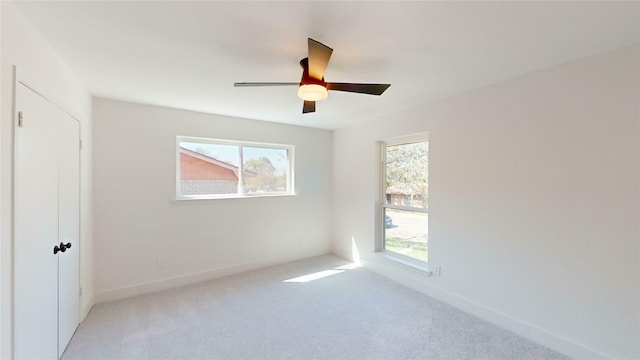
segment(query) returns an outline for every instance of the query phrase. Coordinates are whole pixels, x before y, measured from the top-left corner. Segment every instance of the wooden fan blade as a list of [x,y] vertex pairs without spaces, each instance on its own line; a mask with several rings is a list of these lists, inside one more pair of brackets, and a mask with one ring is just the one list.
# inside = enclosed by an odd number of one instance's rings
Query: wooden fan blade
[[324,73],[328,64],[330,58],[333,50],[325,45],[310,38],[308,38],[308,69],[310,77],[319,80],[323,80]]
[[315,101],[306,101],[305,99],[303,107],[303,114],[308,113],[315,112]]
[[294,85],[298,86],[301,84],[298,82],[242,82],[238,83],[234,83],[234,87],[256,87],[275,86],[290,86]]
[[374,95],[381,95],[391,84],[373,84],[351,83],[326,83],[326,88],[329,90],[341,91],[358,93]]

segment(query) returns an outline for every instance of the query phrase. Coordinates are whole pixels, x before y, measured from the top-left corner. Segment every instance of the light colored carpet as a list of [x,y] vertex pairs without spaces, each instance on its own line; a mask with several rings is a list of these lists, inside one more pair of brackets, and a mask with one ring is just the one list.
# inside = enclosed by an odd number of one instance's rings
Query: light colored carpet
[[[96,305],[77,331],[63,356],[64,360],[79,359],[537,359],[567,359],[561,355],[378,275],[364,268],[336,269],[349,263],[334,256],[323,256],[128,299]],[[317,273],[328,276],[305,282],[295,277]]]

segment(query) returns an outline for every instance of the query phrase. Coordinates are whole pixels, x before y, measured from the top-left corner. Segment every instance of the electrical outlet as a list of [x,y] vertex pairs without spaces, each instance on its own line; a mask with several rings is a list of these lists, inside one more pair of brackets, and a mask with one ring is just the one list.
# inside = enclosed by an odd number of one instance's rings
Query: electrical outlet
[[441,274],[441,267],[440,265],[436,265],[435,267],[434,265],[434,269],[433,273],[438,276],[442,275]]
[[166,262],[164,258],[157,258],[157,260],[156,264],[158,269],[162,269],[166,268]]

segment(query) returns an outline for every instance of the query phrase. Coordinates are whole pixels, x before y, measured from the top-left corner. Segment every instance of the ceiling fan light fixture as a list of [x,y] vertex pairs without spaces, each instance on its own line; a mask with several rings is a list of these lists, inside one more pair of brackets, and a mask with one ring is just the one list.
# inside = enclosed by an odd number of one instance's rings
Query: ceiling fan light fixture
[[324,86],[317,84],[304,84],[299,87],[298,97],[306,101],[317,101],[325,99],[328,97],[328,90]]

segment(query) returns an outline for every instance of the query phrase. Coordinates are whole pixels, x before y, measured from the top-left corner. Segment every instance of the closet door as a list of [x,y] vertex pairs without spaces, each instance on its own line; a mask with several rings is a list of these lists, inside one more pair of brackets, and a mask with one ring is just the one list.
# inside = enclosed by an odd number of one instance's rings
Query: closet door
[[80,198],[80,154],[79,139],[80,129],[77,121],[62,111],[58,109],[59,119],[57,128],[58,148],[58,167],[59,235],[59,242],[66,246],[66,251],[58,254],[58,279],[59,307],[58,320],[59,324],[58,331],[59,350],[58,357],[61,356],[74,333],[79,321],[79,230],[80,226],[79,222],[80,214],[79,210]]
[[66,348],[79,322],[79,232],[80,174],[79,123],[61,109],[19,82],[16,89],[16,108],[19,120],[16,130],[15,179],[14,315],[15,355],[16,359],[58,359]]
[[54,246],[58,245],[58,145],[56,137],[56,120],[57,108],[46,100],[21,84],[18,84],[16,90],[16,108],[22,115],[22,125],[16,128],[15,196],[14,279],[14,353],[16,359],[55,359],[58,354],[58,256],[53,253]]

